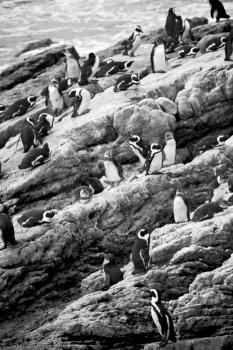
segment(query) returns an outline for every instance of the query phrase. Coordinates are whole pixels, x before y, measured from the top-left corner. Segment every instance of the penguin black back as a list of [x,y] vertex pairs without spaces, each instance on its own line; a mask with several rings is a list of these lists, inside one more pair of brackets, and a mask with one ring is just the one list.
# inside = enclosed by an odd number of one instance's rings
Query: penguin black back
[[220,18],[230,18],[230,17],[226,12],[224,7],[221,1],[219,0],[209,0],[209,3],[211,7],[211,10],[210,15],[211,13],[211,18],[216,18],[216,22],[219,22]]
[[8,216],[8,215],[4,213],[0,213],[0,230],[2,233],[2,240],[4,245],[3,246],[1,249],[6,249],[8,244],[9,243],[13,245],[17,245],[17,241],[15,239],[14,228],[12,222]]
[[110,254],[106,254],[105,257],[103,264],[103,268],[106,278],[106,285],[110,287],[111,286],[123,280],[123,274],[119,267],[116,265],[115,258]]

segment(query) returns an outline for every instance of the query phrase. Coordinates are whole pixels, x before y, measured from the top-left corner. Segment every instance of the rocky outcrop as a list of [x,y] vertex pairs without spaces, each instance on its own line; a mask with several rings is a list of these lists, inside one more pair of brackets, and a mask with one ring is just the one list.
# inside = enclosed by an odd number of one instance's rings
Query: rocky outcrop
[[23,49],[14,56],[17,57],[21,55],[26,52],[41,48],[49,46],[55,43],[50,39],[48,38],[49,39],[45,39],[38,41],[27,44],[24,49]]

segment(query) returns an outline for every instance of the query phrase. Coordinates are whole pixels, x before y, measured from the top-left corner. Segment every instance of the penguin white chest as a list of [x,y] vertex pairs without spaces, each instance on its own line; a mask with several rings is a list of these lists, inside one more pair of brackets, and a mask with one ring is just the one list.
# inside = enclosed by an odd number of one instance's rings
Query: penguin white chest
[[53,109],[57,109],[61,110],[63,107],[63,99],[59,92],[57,88],[53,86],[50,86],[49,89],[49,96],[51,104]]
[[99,67],[99,61],[100,61],[98,56],[96,54],[95,62],[91,69],[92,72],[89,78],[88,77],[88,82],[92,81],[91,80],[95,75]]
[[143,166],[145,162],[145,158],[143,158],[143,157],[138,149],[131,146],[131,148],[135,155],[138,157],[141,164]]
[[69,59],[67,62],[67,71],[66,78],[79,78],[80,76],[80,71],[77,61],[74,59]]
[[175,139],[170,139],[172,140],[168,140],[164,148],[165,158],[164,165],[169,166],[175,163],[176,151],[176,143]]
[[153,61],[154,63],[154,71],[157,72],[166,72],[167,70],[167,66],[165,53],[165,49],[163,44],[161,44],[157,46],[154,51]]
[[214,202],[221,200],[224,200],[225,195],[230,192],[229,191],[228,185],[227,183],[224,183],[220,184],[218,188],[214,189],[213,199],[212,197],[211,201]]
[[104,161],[105,170],[105,174],[109,181],[112,182],[116,182],[121,181],[121,179],[118,172],[118,169],[113,162],[109,161]]
[[177,195],[174,199],[173,205],[174,219],[176,223],[183,222],[187,222],[188,220],[188,209],[182,197],[178,196]]
[[162,164],[162,152],[158,152],[160,153],[155,154],[150,164],[149,172],[151,173],[158,172],[161,170]]
[[152,307],[151,305],[151,315],[155,325],[156,325],[157,328],[161,336],[162,335],[163,335],[161,324],[158,317],[158,314],[160,314],[160,311],[155,303],[154,302]]
[[139,35],[137,35],[133,43],[133,44],[130,54],[134,54],[134,53],[137,49],[139,46],[141,42],[141,36]]
[[82,114],[88,110],[90,104],[91,98],[90,93],[86,90],[82,90],[82,100],[78,110],[79,114]]

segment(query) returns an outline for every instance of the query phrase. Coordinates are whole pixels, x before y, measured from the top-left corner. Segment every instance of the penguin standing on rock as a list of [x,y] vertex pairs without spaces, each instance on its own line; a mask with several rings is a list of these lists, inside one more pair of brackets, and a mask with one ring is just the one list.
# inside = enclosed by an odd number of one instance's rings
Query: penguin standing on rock
[[17,219],[18,223],[23,227],[31,227],[45,223],[49,223],[51,222],[53,217],[58,213],[58,210],[54,209],[47,210],[41,209],[37,208],[39,209],[33,209],[29,210],[22,215],[22,216]]
[[37,167],[35,166],[41,165],[51,157],[51,151],[47,142],[43,146],[43,148],[31,149],[27,154],[22,160],[21,164],[17,167],[19,167],[19,169],[24,169],[32,167]]
[[165,29],[168,36],[169,37],[173,37],[177,21],[177,15],[175,13],[175,8],[170,8],[168,12],[167,19],[166,17]]
[[123,274],[119,267],[117,266],[114,257],[113,258],[112,254],[106,254],[104,258],[103,266],[103,270],[105,274],[105,283],[107,288],[123,280]]
[[176,336],[175,334],[173,322],[171,316],[161,302],[161,298],[160,294],[157,290],[153,289],[150,290],[151,296],[151,314],[153,321],[159,332],[162,338],[162,341],[161,346],[164,346],[163,347],[167,344],[169,340],[173,342],[176,342]]
[[114,92],[118,92],[127,90],[130,87],[135,84],[136,85],[140,84],[140,78],[139,74],[135,74],[135,73],[133,74],[126,74],[117,79],[117,80],[114,87]]
[[175,140],[172,132],[166,132],[165,137],[165,146],[163,150],[165,157],[165,159],[163,165],[165,166],[169,166],[175,164],[176,152],[176,142]]
[[105,174],[110,184],[110,186],[107,190],[115,186],[116,183],[116,186],[122,181],[123,177],[123,170],[120,164],[117,163],[117,162],[112,155],[112,152],[110,151],[106,151],[104,155],[104,160]]
[[167,66],[165,50],[164,41],[160,38],[158,38],[155,42],[151,52],[151,64],[152,72],[155,73],[166,73],[167,71]]
[[228,36],[226,39],[225,50],[225,61],[233,61],[233,27],[232,27]]
[[80,57],[74,47],[68,48],[70,49],[65,50],[66,61],[65,72],[65,78],[70,81],[71,85],[73,83],[77,83],[81,73],[81,67],[79,61]]
[[128,55],[132,57],[136,56],[134,55],[136,51],[140,45],[143,32],[140,25],[137,25],[134,30],[134,31],[130,36],[125,42],[125,50],[123,53],[123,55]]
[[184,21],[183,27],[183,31],[180,38],[180,41],[183,43],[190,41],[193,41],[194,40],[191,29],[191,21],[192,23],[191,19],[186,18]]
[[132,249],[132,259],[134,267],[134,269],[132,273],[133,275],[137,274],[144,273],[148,270],[149,266],[150,256],[149,257],[150,236],[149,232],[145,229],[142,229],[137,233],[136,238],[134,245]]
[[71,89],[69,93],[69,98],[73,98],[73,100],[72,104],[74,108],[71,118],[73,118],[81,115],[88,112],[88,109],[90,104],[91,98],[91,96],[88,90],[79,87],[75,87]]
[[182,191],[178,189],[177,189],[175,197],[173,203],[173,207],[174,219],[175,223],[188,222],[190,219],[190,212],[188,204],[186,199]]
[[137,157],[138,157],[141,164],[141,167],[144,167],[147,155],[149,151],[149,146],[144,144],[143,140],[137,135],[132,135],[130,138],[129,143],[132,150]]
[[91,82],[91,81],[95,75],[99,68],[99,65],[100,61],[99,56],[93,53],[90,53],[88,58],[84,63],[81,70],[81,74],[79,82],[78,81],[79,85],[85,85]]
[[64,98],[61,90],[60,87],[58,79],[56,77],[52,77],[49,86],[44,89],[41,93],[42,97],[44,94],[46,97],[45,101],[45,105],[50,109],[57,115],[62,112],[63,108],[67,107],[66,106]]
[[15,237],[14,228],[12,222],[8,216],[8,215],[4,213],[0,213],[0,225],[1,237],[3,242],[3,246],[0,250],[6,249],[8,244],[9,243],[16,246],[17,242],[15,239]]
[[150,149],[146,159],[145,165],[146,175],[151,175],[160,173],[161,167],[162,169],[163,157],[161,148],[158,143],[153,143],[150,145]]
[[216,22],[220,22],[218,21],[222,18],[230,18],[230,15],[227,14],[223,5],[221,1],[219,0],[209,0],[209,2],[211,9],[210,13],[211,17],[216,19]]
[[33,124],[32,118],[31,120],[29,116],[29,118],[26,118],[26,120],[22,129],[21,130],[21,135],[20,133],[21,140],[23,144],[24,149],[24,153],[28,152],[31,147],[33,146],[34,148],[38,146],[40,142],[41,145],[42,143],[42,139],[38,132]]

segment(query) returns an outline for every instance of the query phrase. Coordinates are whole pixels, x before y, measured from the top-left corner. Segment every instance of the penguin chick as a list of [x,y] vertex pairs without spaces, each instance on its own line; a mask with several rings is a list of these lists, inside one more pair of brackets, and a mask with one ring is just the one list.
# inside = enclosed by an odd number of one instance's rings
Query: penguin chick
[[150,234],[147,229],[142,229],[137,233],[133,248],[132,249],[132,259],[134,267],[134,269],[132,273],[133,275],[143,273],[147,271],[149,267],[150,256],[149,255],[150,238]]
[[188,18],[187,17],[184,21],[183,25],[183,29],[182,33],[180,37],[180,42],[185,43],[183,42],[192,41],[194,40],[191,28],[192,24],[192,20]]
[[110,254],[105,254],[103,265],[103,270],[105,274],[105,283],[107,288],[123,280],[123,274],[119,267],[116,264],[114,257]]
[[123,55],[130,55],[132,58],[140,45],[143,32],[140,25],[137,25],[134,30],[133,32],[125,42],[125,49],[123,53]]
[[173,342],[176,342],[176,336],[175,334],[173,322],[171,316],[161,302],[161,297],[159,292],[155,289],[151,289],[150,291],[151,295],[151,315],[154,323],[158,330],[158,331],[162,338],[162,344],[160,345],[164,346],[167,344],[169,340]]
[[74,108],[71,117],[72,118],[79,116],[87,112],[90,104],[91,98],[91,96],[88,90],[78,87],[74,87],[76,88],[72,88],[69,93],[69,98],[73,98],[73,100],[72,104]]
[[9,243],[16,246],[17,242],[15,239],[15,237],[14,228],[12,222],[8,216],[8,215],[4,213],[0,213],[0,225],[1,237],[3,242],[3,246],[0,250],[6,249],[8,244]]
[[175,224],[176,223],[186,222],[190,220],[190,212],[188,203],[182,191],[178,189],[177,189],[173,203],[173,211]]
[[109,188],[106,189],[109,189],[118,185],[122,181],[123,177],[123,170],[121,166],[114,158],[111,151],[106,151],[104,155],[104,160],[105,174],[110,184]]
[[163,150],[165,157],[165,159],[163,163],[163,166],[169,166],[175,164],[176,152],[176,142],[175,140],[172,132],[166,132],[165,137],[165,145]]
[[126,90],[134,84],[136,85],[140,84],[140,78],[139,74],[125,74],[117,79],[115,84],[114,89],[115,92],[124,91]]
[[162,167],[163,157],[161,148],[158,143],[153,143],[150,145],[150,149],[147,156],[145,164],[146,175],[151,175],[160,173],[160,171]]
[[149,151],[149,146],[144,144],[143,140],[137,135],[133,135],[130,137],[129,144],[130,146],[135,155],[138,157],[142,168],[143,167],[144,167],[147,155]]

